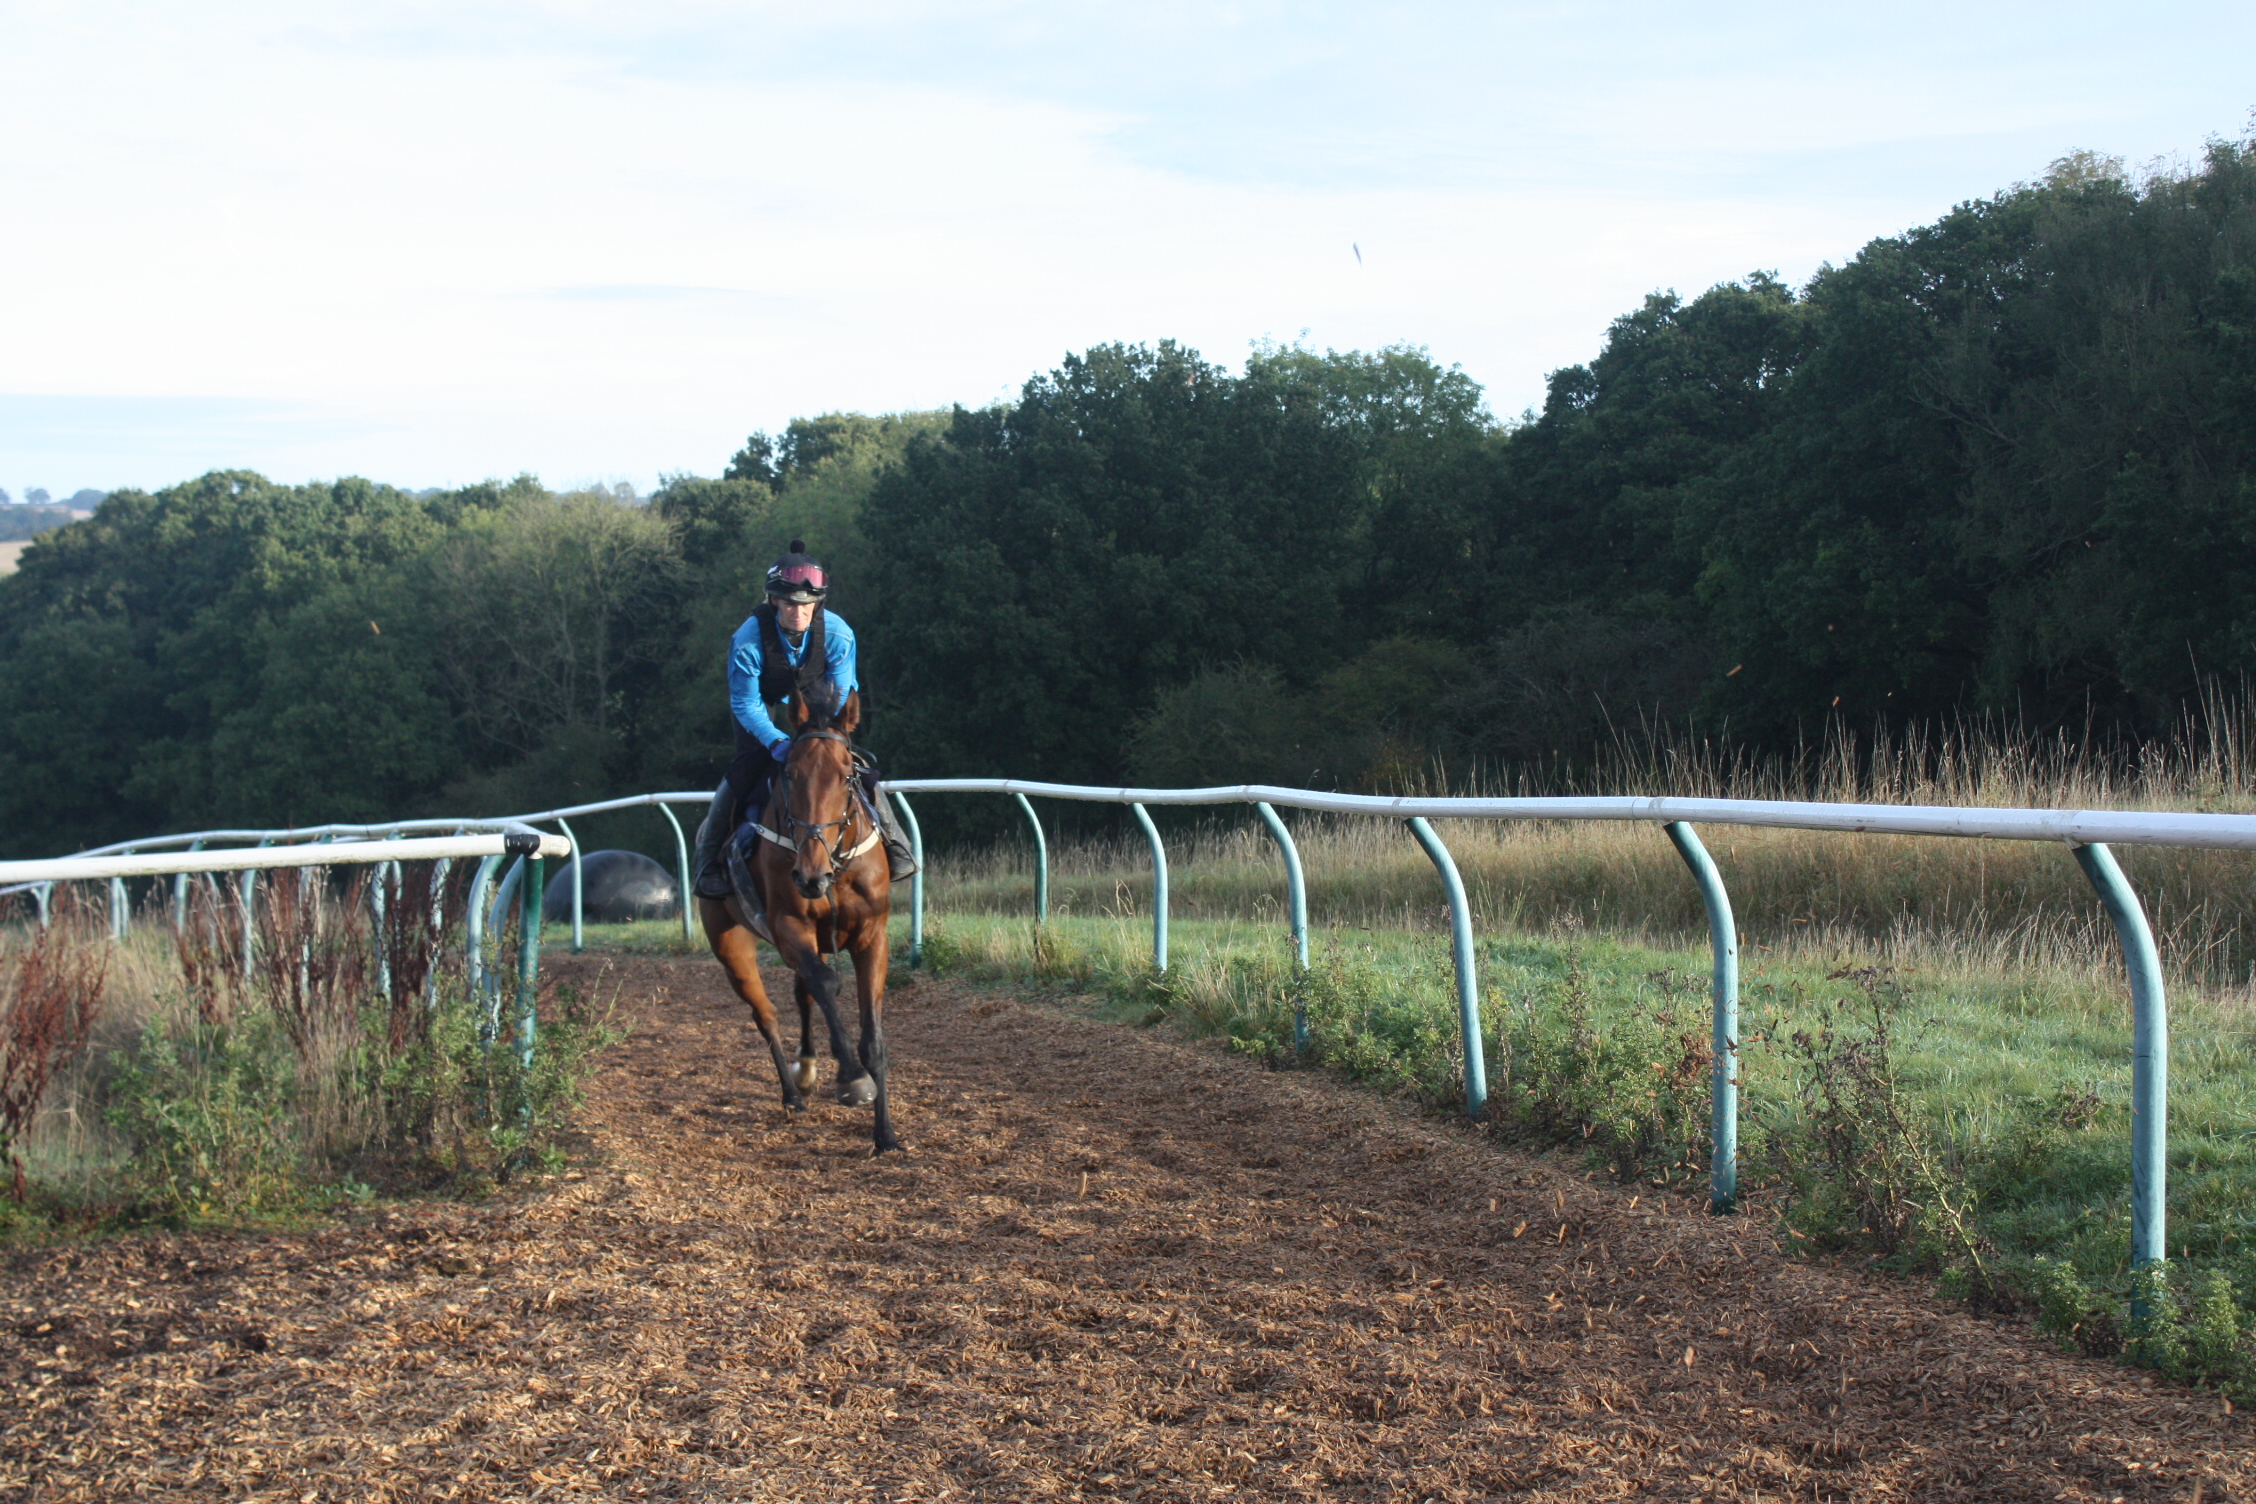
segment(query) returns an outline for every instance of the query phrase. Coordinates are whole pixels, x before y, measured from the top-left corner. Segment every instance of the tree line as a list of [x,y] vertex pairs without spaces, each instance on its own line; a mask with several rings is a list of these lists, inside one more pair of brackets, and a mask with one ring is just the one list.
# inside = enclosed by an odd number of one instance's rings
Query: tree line
[[1411,347],[1344,353],[1271,345],[1232,372],[1174,344],[1090,348],[993,407],[873,418],[835,413],[751,437],[718,478],[671,477],[645,505],[519,481],[415,494],[361,480],[288,487],[239,471],[107,498],[92,519],[43,535],[0,587],[0,848],[21,855],[190,825],[499,810],[715,778],[728,749],[720,675],[725,643],[788,537],[805,537],[838,577],[833,604],[861,633],[874,748],[893,772],[1178,783],[1244,779],[1385,788],[1434,766],[1558,767],[1641,725],[1689,726],[1757,752],[1789,748],[1837,720],[1866,725],[1982,715],[2133,740],[2169,727],[2205,681],[2256,668],[2256,142],[2212,142],[2198,166],[2137,179],[2091,155],[1864,249],[1797,288],[1760,273],[1687,299],[1658,293],[1614,322],[1594,359],[1551,374],[1542,410],[1499,421],[1472,380]]

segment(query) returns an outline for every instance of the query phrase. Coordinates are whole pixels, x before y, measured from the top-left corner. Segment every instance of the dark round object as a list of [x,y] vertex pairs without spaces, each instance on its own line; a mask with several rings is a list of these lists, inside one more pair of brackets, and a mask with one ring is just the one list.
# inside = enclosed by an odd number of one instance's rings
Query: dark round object
[[[588,922],[617,923],[674,918],[680,914],[681,896],[676,878],[657,862],[635,851],[605,850],[586,854],[582,901],[583,918]],[[547,883],[543,903],[543,920],[569,922],[572,910],[572,863],[566,862]]]

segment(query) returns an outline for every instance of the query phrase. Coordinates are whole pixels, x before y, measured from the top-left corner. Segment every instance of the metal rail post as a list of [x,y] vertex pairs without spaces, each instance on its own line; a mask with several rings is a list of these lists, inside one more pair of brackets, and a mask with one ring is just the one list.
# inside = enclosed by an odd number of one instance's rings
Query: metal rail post
[[386,937],[388,875],[394,863],[375,863],[371,871],[370,899],[372,922],[372,934],[379,991],[388,1001],[391,991],[390,951]]
[[1485,1064],[1469,906],[1460,874],[1447,848],[1423,817],[1415,817],[1405,822],[1435,866],[1443,883],[1449,902],[1464,1057],[1466,1108],[1468,1116],[1478,1119],[1486,1101]]
[[1288,880],[1288,915],[1296,962],[1294,1010],[1295,1052],[1305,1052],[1309,1042],[1305,1003],[1305,975],[1309,968],[1307,905],[1304,871],[1296,845],[1288,829],[1272,805],[1264,801],[1255,803],[1255,808],[1284,859]]
[[451,858],[441,858],[433,863],[430,876],[429,933],[420,940],[428,959],[425,969],[425,1004],[427,1011],[437,1009],[440,971],[437,962],[446,926],[446,920],[443,906],[447,880],[451,870]]
[[489,982],[484,964],[484,942],[486,911],[486,895],[494,870],[505,858],[497,854],[482,858],[473,878],[467,898],[466,927],[466,967],[473,996],[482,1002],[487,997]]
[[1036,852],[1035,901],[1038,923],[1046,923],[1049,910],[1049,870],[1046,840],[1041,823],[1025,794],[1019,793],[1013,796],[1032,827]]
[[[387,911],[392,895],[404,897],[405,879],[404,865],[396,860],[376,864],[374,868],[375,938],[378,949],[378,968],[380,987],[388,999],[392,991],[391,941],[394,937],[387,934]],[[404,838],[404,833],[394,828],[386,839],[399,840]],[[445,861],[441,858],[437,869],[442,875],[445,869]]]
[[1146,834],[1151,849],[1154,865],[1153,930],[1154,971],[1165,973],[1168,965],[1169,883],[1166,853],[1159,833],[1144,804],[1132,802],[1129,806]]
[[669,804],[662,801],[656,805],[671,825],[676,844],[678,877],[684,945],[694,945],[693,909],[694,897],[687,841],[680,823]]
[[[185,928],[190,875],[184,872],[175,876],[173,891],[173,920],[176,931]],[[186,850],[192,853],[203,849],[204,839],[198,838],[190,843]]]
[[573,848],[568,859],[571,863],[572,927],[571,952],[577,954],[584,951],[583,902],[583,850],[567,821],[558,816],[556,823]]
[[36,885],[33,890],[38,912],[40,927],[45,932],[51,925],[51,907],[53,884],[49,882]]
[[[544,859],[537,854],[522,859],[526,864],[521,896],[517,992],[516,1043],[520,1066],[528,1070],[532,1064],[537,1026],[537,979],[544,894],[542,880]],[[529,1101],[523,1105],[529,1111]]]
[[[108,900],[111,934],[112,940],[122,940],[127,933],[129,918],[129,903],[125,883],[122,878],[112,877],[108,885]],[[120,854],[133,855],[133,847],[127,846]]]
[[920,824],[913,810],[904,796],[888,790],[886,796],[900,816],[908,832],[916,871],[911,879],[911,900],[909,954],[908,959],[911,970],[920,967],[923,957],[925,918],[925,856]]
[[2075,858],[2099,895],[2122,944],[2132,995],[2134,1023],[2132,1097],[2132,1254],[2134,1267],[2166,1260],[2165,1221],[2168,1035],[2164,986],[2158,952],[2142,906],[2106,845],[2093,843],[2074,847]]
[[1734,1211],[1736,1203],[1736,1151],[1738,1116],[1738,963],[1735,919],[1721,875],[1692,827],[1682,822],[1672,822],[1663,827],[1698,883],[1709,923],[1713,961],[1713,1012],[1711,1110],[1711,1214],[1722,1215]]
[[[242,910],[242,963],[247,978],[253,959],[256,939],[255,924],[255,893],[258,875],[257,869],[246,869],[240,878],[239,893]],[[262,848],[270,845],[270,837],[261,837],[256,846]]]
[[494,933],[497,943],[506,929],[519,893],[525,870],[525,859],[517,856],[510,864],[496,888],[488,917],[488,928]]

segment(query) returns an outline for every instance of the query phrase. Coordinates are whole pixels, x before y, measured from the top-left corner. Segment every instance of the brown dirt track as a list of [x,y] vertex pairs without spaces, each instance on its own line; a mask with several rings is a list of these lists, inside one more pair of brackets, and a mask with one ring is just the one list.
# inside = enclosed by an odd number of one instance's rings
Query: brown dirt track
[[1299,1498],[2236,1499],[2256,1497],[2245,1419],[2119,1368],[2055,1355],[2016,1329],[1938,1306],[1905,1287],[1782,1260],[1756,1225],[1631,1196],[1353,1089],[948,985],[909,987],[894,998],[897,1112],[909,1155],[871,1162],[866,1114],[828,1105],[787,1123],[756,1038],[710,960],[620,961],[638,1028],[594,1085],[589,1116],[598,1163],[522,1201],[480,1208],[418,1204],[321,1234],[135,1241],[18,1255],[7,1265],[0,1495],[41,1501],[177,1494],[234,1498],[1133,1499]]

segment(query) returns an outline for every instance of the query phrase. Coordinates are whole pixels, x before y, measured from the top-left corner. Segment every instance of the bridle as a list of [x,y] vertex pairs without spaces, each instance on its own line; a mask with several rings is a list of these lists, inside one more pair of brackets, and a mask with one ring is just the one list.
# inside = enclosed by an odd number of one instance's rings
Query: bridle
[[[820,844],[829,857],[828,875],[835,878],[847,865],[879,843],[878,822],[856,787],[852,771],[847,776],[847,812],[837,820],[811,823],[791,811],[789,793],[791,770],[787,759],[773,807],[782,814],[779,822],[792,832],[805,832],[798,842],[760,823],[753,826],[761,836],[796,854],[806,839]],[[850,849],[841,850],[852,822],[860,812],[870,815],[870,834]],[[803,740],[829,740],[847,747],[851,760],[853,748],[848,738],[830,731],[807,731],[792,738],[794,744]]]

